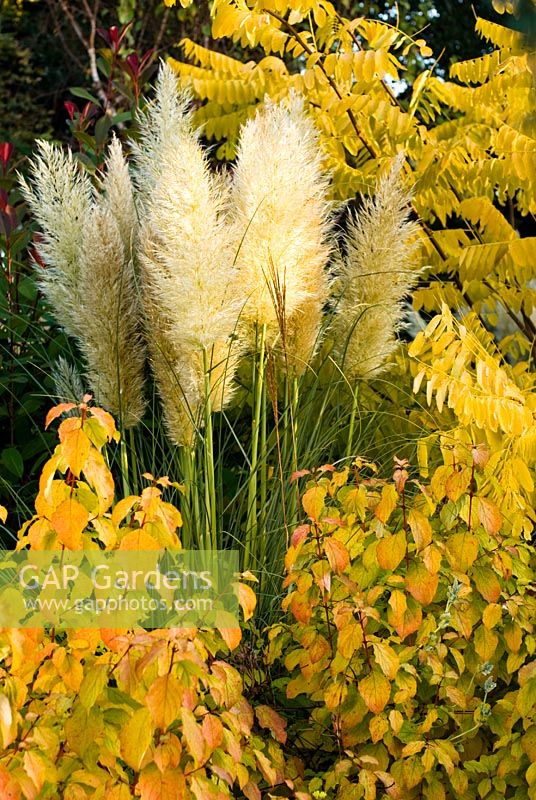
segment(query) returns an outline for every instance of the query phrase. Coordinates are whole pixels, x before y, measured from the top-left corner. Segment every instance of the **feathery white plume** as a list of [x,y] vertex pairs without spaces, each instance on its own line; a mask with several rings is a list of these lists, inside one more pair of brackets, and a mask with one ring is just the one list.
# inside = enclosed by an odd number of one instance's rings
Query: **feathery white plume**
[[31,184],[23,182],[24,194],[43,232],[43,240],[38,246],[45,268],[39,268],[39,283],[59,322],[77,341],[86,361],[89,384],[98,402],[120,418],[126,428],[139,421],[144,411],[143,389],[144,349],[140,338],[139,315],[136,299],[133,257],[137,226],[132,187],[120,144],[115,139],[109,148],[105,174],[100,183],[99,192],[93,191],[88,177],[79,170],[71,154],[65,155],[57,148],[45,143],[39,145],[40,154],[33,164]]
[[388,174],[379,180],[375,197],[366,199],[360,213],[350,219],[345,244],[345,254],[338,260],[340,273],[336,283],[336,307],[330,334],[335,343],[334,351],[346,376],[351,379],[362,377],[370,378],[380,373],[385,367],[386,360],[397,347],[396,333],[402,326],[402,302],[419,275],[414,262],[418,225],[409,219],[411,194],[404,188],[401,178],[403,158],[399,156]]
[[270,102],[242,127],[233,182],[234,232],[237,249],[237,263],[248,294],[243,316],[250,325],[267,325],[269,343],[281,334],[283,345],[294,362],[305,364],[310,357],[317,336],[322,310],[328,291],[325,267],[330,251],[327,241],[330,205],[327,199],[328,180],[323,169],[317,131],[312,121],[305,113],[302,100],[293,95],[288,103],[274,104]]
[[235,269],[232,242],[225,220],[226,200],[222,182],[211,175],[208,162],[192,125],[191,114],[187,111],[188,97],[177,91],[176,79],[170,67],[162,64],[156,86],[156,99],[141,122],[141,135],[136,149],[137,183],[141,188],[146,177],[150,153],[155,161],[148,180],[148,191],[144,193],[141,258],[143,302],[147,321],[147,336],[153,368],[162,400],[170,437],[178,444],[189,444],[204,401],[204,362],[209,366],[212,408],[219,410],[230,400],[239,351],[234,335],[243,300]]
[[88,175],[81,171],[71,152],[64,153],[60,148],[45,141],[37,141],[37,153],[32,163],[31,182],[21,177],[20,182],[22,193],[40,228],[41,238],[39,245],[39,254],[44,266],[35,263],[39,287],[56,313],[58,321],[69,335],[79,336],[81,331],[78,309],[80,302],[80,255],[82,244],[82,231],[92,206],[93,191]]

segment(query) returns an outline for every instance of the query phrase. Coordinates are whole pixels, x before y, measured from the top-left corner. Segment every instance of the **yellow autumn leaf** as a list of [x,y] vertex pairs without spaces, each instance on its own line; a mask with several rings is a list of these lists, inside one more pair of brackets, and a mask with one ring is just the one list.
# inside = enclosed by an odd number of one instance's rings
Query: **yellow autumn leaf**
[[196,766],[200,765],[204,762],[206,749],[205,743],[205,739],[202,728],[197,722],[193,712],[186,708],[182,708],[181,712],[182,722],[182,729],[188,750],[193,759]]
[[474,644],[475,650],[482,662],[493,661],[499,641],[498,636],[492,631],[483,625],[479,625],[474,632]]
[[486,628],[491,629],[497,625],[502,618],[502,608],[499,604],[493,603],[489,603],[484,610],[482,618],[483,623]]
[[398,734],[402,727],[404,719],[400,711],[394,709],[389,712],[388,718],[391,727],[395,735]]
[[114,482],[112,474],[100,452],[94,448],[91,448],[86,459],[83,470],[86,480],[95,491],[98,497],[100,513],[106,512],[112,503],[114,496]]
[[151,713],[155,726],[165,731],[180,715],[182,705],[183,691],[182,687],[178,680],[170,674],[166,674],[158,677],[153,681],[145,698],[145,704]]
[[286,727],[286,721],[274,710],[268,706],[264,705],[260,705],[255,708],[255,714],[261,727],[269,729],[276,740],[282,744],[285,744],[287,738]]
[[121,752],[121,756],[128,766],[137,771],[140,767],[144,757],[151,744],[153,737],[153,729],[154,725],[148,708],[143,707],[134,711],[129,720],[123,725],[119,736]]
[[391,689],[391,685],[389,681],[385,676],[378,668],[374,667],[369,675],[360,681],[358,687],[359,693],[370,711],[375,714],[380,714],[388,703]]
[[84,467],[91,448],[91,443],[88,437],[81,427],[82,423],[81,418],[76,417],[64,420],[61,424],[58,431],[61,444],[60,450],[62,458],[73,474],[79,478]]
[[354,652],[362,646],[363,642],[363,632],[361,626],[356,622],[352,622],[345,625],[339,632],[337,639],[337,650],[344,658],[349,659],[353,656]]
[[384,674],[388,679],[392,680],[396,677],[399,667],[399,658],[391,646],[383,642],[373,642],[372,645],[376,662]]
[[0,692],[0,739],[2,742],[4,748],[7,748],[15,739],[17,735],[17,723],[8,697],[4,694]]
[[225,643],[230,650],[233,650],[239,645],[242,638],[242,633],[241,628],[218,628],[219,631]]
[[138,529],[125,534],[121,540],[119,547],[120,550],[159,550],[160,546],[156,539],[143,530]]
[[67,651],[62,647],[55,650],[52,659],[53,663],[66,686],[75,692],[79,691],[84,675],[82,666],[79,660],[75,658],[72,654]]
[[423,606],[429,605],[433,600],[436,593],[439,581],[438,574],[430,574],[422,562],[416,562],[410,565],[405,578],[406,587],[410,594]]
[[331,568],[335,574],[340,574],[345,570],[349,563],[349,555],[345,546],[338,540],[332,537],[327,537],[323,542],[324,549]]
[[476,559],[478,554],[479,545],[477,537],[467,532],[468,533],[457,533],[453,534],[447,539],[446,546],[447,557],[452,568],[461,572],[466,572],[472,565]]
[[427,547],[432,541],[432,529],[429,521],[423,513],[417,509],[411,508],[408,514],[408,522],[418,551],[419,551]]
[[397,534],[384,536],[378,543],[376,550],[376,554],[379,566],[383,569],[393,571],[395,570],[406,555],[407,543],[405,531],[399,531]]
[[253,616],[257,601],[256,595],[252,588],[246,584],[239,582],[232,585],[238,597],[238,600],[243,612],[244,617],[244,621],[248,621]]
[[73,550],[83,549],[83,545],[82,534],[88,523],[89,519],[89,513],[86,508],[79,503],[75,498],[69,497],[61,503],[51,516],[50,521],[58,536],[59,541],[68,549]]
[[326,489],[321,486],[315,486],[306,491],[302,499],[302,505],[308,517],[315,521],[319,521],[324,505],[324,501],[326,494]]
[[383,487],[380,501],[376,507],[374,513],[378,520],[385,524],[396,507],[399,498],[395,486],[389,484]]
[[136,795],[140,797],[140,800],[183,800],[186,796],[186,783],[184,774],[180,769],[166,770],[161,772],[155,764],[150,764],[140,772],[139,780],[136,785]]
[[214,750],[220,746],[223,740],[224,731],[222,723],[219,717],[209,713],[203,717],[201,726],[204,739],[210,755]]

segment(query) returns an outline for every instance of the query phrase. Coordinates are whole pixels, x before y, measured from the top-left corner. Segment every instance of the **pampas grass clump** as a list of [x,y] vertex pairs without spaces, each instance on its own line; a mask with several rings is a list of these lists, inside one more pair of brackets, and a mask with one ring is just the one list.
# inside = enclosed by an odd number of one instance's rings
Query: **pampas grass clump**
[[[169,438],[176,444],[192,447],[196,432],[209,422],[207,413],[223,410],[233,399],[238,363],[261,343],[262,352],[278,351],[282,370],[298,378],[310,364],[319,343],[327,304],[336,291],[329,336],[333,343],[331,354],[349,380],[377,375],[396,346],[402,301],[414,282],[415,223],[409,220],[409,197],[400,180],[401,159],[380,182],[374,199],[366,199],[362,211],[350,220],[343,253],[335,258],[336,280],[327,265],[336,246],[330,213],[329,184],[314,124],[297,95],[277,105],[269,101],[242,128],[236,163],[226,177],[213,172],[194,126],[188,92],[179,89],[172,69],[163,63],[157,79],[155,97],[138,116],[139,135],[130,143],[134,167],[131,179],[119,141],[111,142],[103,176],[95,189],[71,154],[40,141],[29,182],[22,181],[24,194],[42,230],[40,254],[45,267],[37,266],[39,284],[67,333],[77,339],[87,364],[87,378],[98,402],[119,416],[124,427],[133,425],[142,417],[145,343],[161,400]],[[264,388],[262,374],[255,372],[257,406]]]

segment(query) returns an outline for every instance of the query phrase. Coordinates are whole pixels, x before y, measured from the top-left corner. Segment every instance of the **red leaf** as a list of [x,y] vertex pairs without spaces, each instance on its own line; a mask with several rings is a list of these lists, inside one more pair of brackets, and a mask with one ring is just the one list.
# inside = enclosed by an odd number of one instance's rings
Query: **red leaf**
[[14,148],[13,144],[8,142],[0,142],[0,161],[5,172],[8,164],[13,152]]

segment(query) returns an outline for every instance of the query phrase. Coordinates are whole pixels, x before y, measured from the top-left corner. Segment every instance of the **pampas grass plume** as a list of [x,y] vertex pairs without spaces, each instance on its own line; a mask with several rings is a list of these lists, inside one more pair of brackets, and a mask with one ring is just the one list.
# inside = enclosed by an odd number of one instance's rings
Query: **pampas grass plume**
[[144,349],[140,339],[134,278],[133,253],[137,224],[131,183],[119,141],[113,140],[106,161],[106,169],[98,190],[94,191],[86,174],[81,172],[71,153],[65,154],[58,148],[42,141],[38,145],[39,153],[32,166],[32,182],[22,181],[23,193],[42,231],[39,252],[45,266],[36,265],[40,287],[51,305],[60,324],[78,343],[86,362],[88,382],[97,402],[119,417],[124,427],[132,426],[141,418],[144,409],[143,390]]
[[399,156],[388,174],[379,180],[375,197],[365,199],[363,207],[359,214],[350,218],[343,254],[338,263],[339,275],[334,285],[336,289],[336,306],[330,334],[335,344],[334,351],[345,375],[350,379],[375,377],[385,369],[386,361],[397,347],[397,332],[402,326],[402,302],[414,284],[418,275],[414,262],[417,239],[418,225],[410,220],[410,193],[404,188],[401,178],[403,159]]
[[302,100],[294,95],[288,101],[276,105],[270,102],[242,127],[233,182],[232,197],[238,266],[247,291],[247,300],[242,317],[250,327],[266,325],[269,344],[279,336],[294,365],[305,364],[310,359],[318,334],[323,305],[329,292],[325,269],[330,252],[327,239],[330,206],[327,199],[328,180],[323,170],[317,132],[311,118],[305,114]]
[[[137,184],[141,188],[146,180],[150,191],[144,191],[141,259],[142,273],[142,292],[147,324],[146,328],[152,364],[162,401],[169,434],[174,442],[181,445],[191,445],[194,427],[200,424],[202,407],[205,401],[205,365],[210,372],[211,407],[219,411],[230,401],[239,351],[234,335],[244,298],[239,285],[231,237],[225,219],[227,200],[224,181],[211,175],[209,165],[192,124],[191,114],[187,110],[189,96],[177,91],[176,79],[170,67],[163,64],[158,77],[155,100],[141,122],[141,136],[136,148]],[[151,159],[150,174],[147,166]]]

